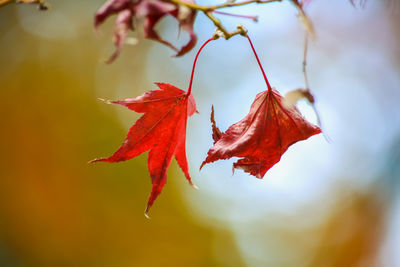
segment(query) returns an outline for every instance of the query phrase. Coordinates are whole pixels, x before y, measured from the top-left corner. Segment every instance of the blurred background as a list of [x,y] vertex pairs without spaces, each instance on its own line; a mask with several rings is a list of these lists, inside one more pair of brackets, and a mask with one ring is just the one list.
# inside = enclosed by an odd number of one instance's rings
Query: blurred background
[[[200,191],[192,190],[175,162],[171,163],[166,186],[150,212],[151,220],[146,219],[143,213],[151,187],[147,166],[147,153],[123,163],[87,165],[88,160],[109,155],[119,147],[128,129],[140,115],[123,108],[98,102],[97,98],[120,99],[137,96],[156,87],[153,82],[167,82],[186,90],[195,51],[214,32],[214,26],[200,13],[194,26],[200,40],[195,50],[181,58],[172,58],[173,51],[157,43],[143,39],[141,27],[129,36],[139,39],[137,45],[125,45],[120,57],[111,65],[103,64],[114,48],[111,40],[114,18],[108,19],[97,35],[93,28],[93,15],[103,1],[73,1],[49,0],[50,10],[40,13],[34,6],[9,4],[0,9],[0,266],[388,266],[400,266],[400,201],[399,194],[400,182],[400,4],[395,1],[368,1],[363,9],[355,8],[347,1],[314,0],[306,8],[315,25],[317,38],[309,47],[308,69],[310,83],[329,143],[321,134],[292,146],[261,181],[238,170],[232,176],[231,165],[233,160],[217,162],[198,169],[212,143],[209,117],[211,105],[215,106],[217,124],[223,131],[246,115],[256,94],[267,89],[246,39],[237,36],[228,41],[218,40],[207,46],[198,61],[193,90],[199,112],[188,120],[187,151],[191,174]],[[233,13],[259,16],[259,23],[221,16],[227,28],[234,29],[239,22],[247,27],[272,85],[282,93],[304,86],[302,66],[304,32],[289,1],[277,4],[255,5],[224,10]],[[156,28],[173,43],[183,44],[188,38],[183,31],[178,39],[176,20],[167,17]],[[315,114],[306,102],[300,102],[299,108],[310,121],[316,122]],[[197,1],[205,5],[215,1]]]

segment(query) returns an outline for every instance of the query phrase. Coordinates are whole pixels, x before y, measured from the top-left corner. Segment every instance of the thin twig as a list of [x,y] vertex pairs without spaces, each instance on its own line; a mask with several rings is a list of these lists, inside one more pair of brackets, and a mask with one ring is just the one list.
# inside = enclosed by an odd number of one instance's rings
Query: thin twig
[[211,6],[208,8],[212,8],[212,10],[213,10],[230,7],[234,7],[246,5],[254,3],[257,4],[263,4],[275,2],[280,2],[283,0],[247,0],[249,1],[237,2],[229,2],[229,1],[223,4]]
[[305,90],[304,95],[309,95],[310,97],[306,99],[308,99],[313,109],[316,116],[317,121],[317,125],[321,128],[323,136],[324,136],[325,140],[330,144],[331,140],[327,134],[325,132],[323,128],[321,118],[317,109],[315,105],[315,101],[310,89],[307,70],[307,64],[308,46],[309,32],[305,31],[304,47],[303,58],[303,71],[305,86]]
[[303,69],[304,78],[306,89],[308,89],[308,91],[310,87],[309,86],[307,71],[307,63],[308,45],[308,33],[309,32],[305,31],[304,47],[303,58],[303,66],[302,71]]
[[198,5],[193,3],[189,3],[181,0],[163,0],[165,1],[180,5],[183,5],[195,10],[204,11],[202,12],[211,11],[218,9],[230,7],[234,7],[246,5],[254,3],[259,4],[263,4],[275,2],[280,2],[283,0],[250,0],[239,2],[232,2],[228,1],[225,3],[216,5],[206,6]]
[[33,4],[37,4],[40,11],[41,10],[47,10],[48,8],[48,7],[44,1],[45,0],[0,0],[0,7],[4,6],[13,2],[13,3],[17,3]]
[[229,16],[234,17],[246,19],[250,19],[254,21],[254,22],[258,22],[258,16],[253,16],[237,14],[229,13],[215,10],[215,11],[211,12],[215,14],[216,14]]
[[303,3],[298,0],[291,0],[291,1],[298,11],[298,17],[301,23],[305,29],[309,34],[314,41],[315,39],[315,31],[314,26],[312,22],[309,18],[305,12],[303,8]]
[[225,35],[223,36],[225,39],[229,39],[230,38],[230,34],[226,28],[221,24],[220,20],[214,17],[211,12],[207,11],[203,13],[214,23],[214,25]]

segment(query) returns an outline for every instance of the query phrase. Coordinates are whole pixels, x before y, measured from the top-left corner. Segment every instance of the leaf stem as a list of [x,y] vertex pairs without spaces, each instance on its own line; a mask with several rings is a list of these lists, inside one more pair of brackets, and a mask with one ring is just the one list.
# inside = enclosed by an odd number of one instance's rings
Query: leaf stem
[[216,38],[214,35],[213,37],[209,39],[201,46],[196,55],[193,65],[191,75],[190,81],[187,92],[187,95],[190,95],[191,93],[192,85],[194,74],[196,63],[199,55],[203,48],[210,42],[216,39]]
[[219,11],[216,10],[212,12],[215,14],[224,15],[234,17],[248,19],[250,19],[256,22],[258,21],[258,16],[243,15],[239,14],[235,14]]
[[255,56],[259,66],[261,70],[265,81],[267,85],[269,91],[273,90],[272,89],[272,88],[268,80],[261,63],[257,54],[250,38],[248,35],[249,34],[244,35],[246,36],[249,42]]

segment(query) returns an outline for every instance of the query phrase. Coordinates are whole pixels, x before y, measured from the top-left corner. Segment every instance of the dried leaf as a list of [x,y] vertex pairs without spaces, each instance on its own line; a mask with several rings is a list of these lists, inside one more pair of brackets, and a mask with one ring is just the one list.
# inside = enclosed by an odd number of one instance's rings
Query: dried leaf
[[[182,12],[182,6],[160,0],[109,0],[95,13],[95,27],[98,28],[110,15],[119,14],[115,23],[114,36],[114,42],[116,49],[114,53],[107,62],[110,63],[119,55],[126,38],[129,30],[134,30],[133,24],[134,18],[144,18],[143,24],[145,37],[159,42],[169,47],[178,53],[174,56],[181,56],[190,51],[195,46],[197,39],[197,37],[193,30],[193,26],[196,16],[196,11],[190,9],[185,12]],[[190,39],[188,43],[179,49],[167,41],[161,38],[155,29],[156,24],[166,15],[170,15],[177,19],[179,23],[179,27],[186,31],[189,35]],[[191,0],[182,0],[191,3],[195,3]]]
[[302,99],[306,99],[308,100],[310,104],[314,104],[315,100],[314,101],[314,97],[308,89],[300,89],[302,88],[294,90],[288,92],[285,96],[283,101],[284,107],[289,108],[296,106],[297,102]]

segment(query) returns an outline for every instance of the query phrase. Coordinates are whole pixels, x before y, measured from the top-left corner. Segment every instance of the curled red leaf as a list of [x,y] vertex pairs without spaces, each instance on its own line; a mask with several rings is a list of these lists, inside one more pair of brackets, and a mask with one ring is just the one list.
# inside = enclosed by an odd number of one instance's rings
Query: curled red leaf
[[243,170],[258,178],[262,178],[268,170],[280,160],[282,155],[292,144],[310,137],[321,132],[320,128],[307,122],[302,116],[296,107],[285,108],[282,103],[283,97],[274,89],[259,93],[256,97],[247,116],[240,121],[230,126],[225,133],[221,133],[215,125],[213,110],[212,111],[211,119],[213,132],[214,145],[208,152],[207,158],[203,162],[201,167],[208,163],[223,159],[228,159],[232,157],[237,157],[242,158],[232,165],[234,168]]

